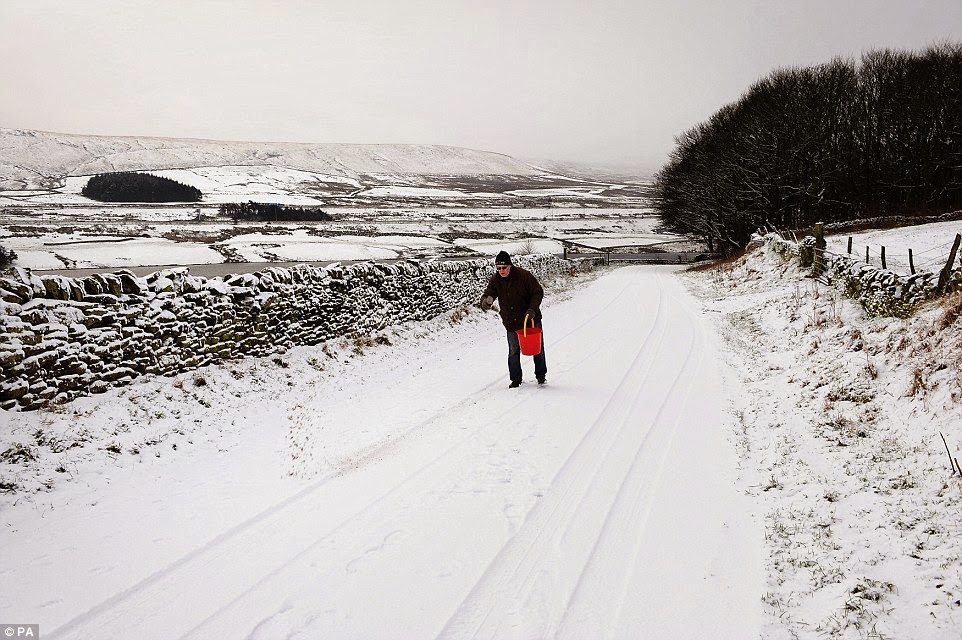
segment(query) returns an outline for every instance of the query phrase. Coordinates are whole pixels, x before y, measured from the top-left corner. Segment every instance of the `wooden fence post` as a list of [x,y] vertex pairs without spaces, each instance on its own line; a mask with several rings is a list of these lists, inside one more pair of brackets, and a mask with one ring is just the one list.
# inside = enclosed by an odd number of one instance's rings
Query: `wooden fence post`
[[949,277],[950,277],[952,268],[953,267],[959,246],[962,241],[962,234],[957,233],[946,264],[943,268],[940,274],[937,289],[937,294],[943,294],[947,286]]
[[885,246],[881,246],[881,253],[880,251],[881,259],[881,265],[883,269],[887,269],[886,261]]
[[852,253],[853,243],[853,239],[850,235],[848,238],[847,249],[847,254],[851,255]]
[[913,255],[913,251],[910,247],[908,250],[909,264],[911,273],[913,276],[916,272]]
[[815,246],[813,260],[813,276],[817,278],[823,273],[825,266],[825,260],[824,255],[826,246],[826,242],[824,236],[824,225],[821,221],[815,224]]
[[869,255],[869,248],[870,247],[866,246],[865,258],[865,262],[870,264]]

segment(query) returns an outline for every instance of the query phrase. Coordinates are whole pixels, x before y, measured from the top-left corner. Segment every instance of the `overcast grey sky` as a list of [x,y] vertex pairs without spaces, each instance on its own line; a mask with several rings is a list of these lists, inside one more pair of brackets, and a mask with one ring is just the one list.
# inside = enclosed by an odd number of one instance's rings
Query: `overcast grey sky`
[[824,62],[836,56],[855,57],[872,48],[920,49],[937,42],[962,41],[962,0],[341,0],[188,0],[0,0],[0,56],[5,70],[0,100],[0,126],[82,134],[141,135],[262,141],[445,144],[501,152],[518,157],[625,164],[648,174],[660,168],[679,133],[702,121],[775,68]]

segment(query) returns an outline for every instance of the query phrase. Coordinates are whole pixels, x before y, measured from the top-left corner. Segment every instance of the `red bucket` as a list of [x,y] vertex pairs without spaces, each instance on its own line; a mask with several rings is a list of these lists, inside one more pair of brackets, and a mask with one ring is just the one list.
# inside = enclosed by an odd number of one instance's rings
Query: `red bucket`
[[537,355],[541,352],[542,342],[542,329],[534,327],[534,318],[531,319],[532,327],[527,328],[527,321],[530,316],[526,316],[525,321],[525,327],[521,330],[516,330],[520,346],[521,354],[528,356],[533,356]]

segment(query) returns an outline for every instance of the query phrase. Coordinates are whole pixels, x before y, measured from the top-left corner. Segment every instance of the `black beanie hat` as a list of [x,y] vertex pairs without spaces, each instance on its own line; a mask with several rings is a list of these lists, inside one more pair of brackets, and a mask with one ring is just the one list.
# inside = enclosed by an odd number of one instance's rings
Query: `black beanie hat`
[[509,255],[506,251],[500,251],[497,255],[495,259],[495,264],[511,265],[511,259]]

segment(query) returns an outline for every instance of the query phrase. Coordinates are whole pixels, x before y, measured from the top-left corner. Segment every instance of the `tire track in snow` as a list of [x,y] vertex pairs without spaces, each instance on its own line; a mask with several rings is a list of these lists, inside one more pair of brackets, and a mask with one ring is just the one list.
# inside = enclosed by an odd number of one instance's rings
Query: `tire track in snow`
[[[484,576],[443,630],[441,638],[495,638],[519,632],[512,625],[524,627],[523,637],[550,637],[564,612],[562,602],[542,602],[535,605],[546,618],[534,622],[522,619],[532,610],[518,610],[517,603],[527,604],[538,586],[537,581],[560,568],[560,556],[567,563],[590,554],[591,541],[598,535],[592,529],[598,522],[596,518],[584,517],[588,511],[597,511],[588,502],[605,499],[604,477],[613,474],[611,465],[627,447],[631,452],[632,428],[637,426],[634,415],[641,399],[635,394],[658,373],[653,364],[671,358],[658,358],[667,328],[665,281],[663,276],[658,278],[659,298],[655,322],[636,351],[631,365],[600,416],[596,420],[551,483],[551,491],[532,510],[519,531],[494,560]],[[549,575],[548,579],[556,583],[565,581]],[[554,584],[550,587],[556,591],[565,585]]]
[[[663,637],[677,639],[713,638],[738,640],[758,634],[762,585],[760,532],[750,521],[750,500],[739,493],[734,484],[735,457],[727,443],[721,381],[713,369],[716,358],[708,327],[695,308],[688,308],[683,316],[693,331],[692,347],[672,393],[658,409],[657,418],[662,430],[639,451],[605,523],[602,534],[564,612],[565,616],[554,638],[600,638]],[[692,307],[687,299],[678,299],[681,307]]]
[[[622,483],[599,536],[568,603],[556,637],[575,639],[589,637],[601,637],[601,630],[607,630],[606,637],[614,637],[619,619],[629,593],[629,580],[634,572],[642,538],[640,534],[649,524],[653,497],[661,487],[669,450],[677,432],[678,408],[688,403],[693,388],[694,372],[702,363],[705,340],[704,332],[693,327],[694,333],[683,363],[667,393],[663,397],[652,422],[651,430],[646,434]],[[625,550],[631,550],[627,560],[624,555]]]
[[[535,637],[574,630],[582,604],[589,601],[591,586],[605,570],[607,549],[621,550],[621,526],[641,526],[645,519],[622,513],[642,482],[634,466],[645,437],[637,416],[645,401],[644,389],[661,389],[671,381],[656,365],[672,359],[665,336],[680,327],[667,308],[678,302],[666,289],[664,271],[654,277],[660,303],[654,314],[644,303],[638,272],[628,269],[611,274],[606,299],[592,291],[593,314],[560,323],[552,352],[564,351],[569,358],[552,368],[552,385],[545,390],[494,393],[503,377],[503,362],[497,362],[498,379],[412,425],[404,435],[369,453],[360,467],[317,480],[300,493],[225,533],[215,541],[74,619],[54,633],[72,637],[246,637],[326,637],[335,632],[374,628],[358,620],[394,614],[395,636],[410,628],[423,631],[409,637],[460,636],[462,631],[495,629],[512,634],[532,611],[538,616]],[[453,537],[478,524],[453,522],[449,514],[470,516],[475,503],[455,495],[446,502],[437,496],[492,453],[485,444],[538,433],[538,447],[560,435],[549,428],[569,424],[572,415],[583,421],[565,459],[550,469],[554,481],[528,511],[513,537],[475,548],[463,540],[461,554],[481,554],[476,565],[461,566],[452,582],[415,583],[390,596],[409,604],[432,598],[430,614],[408,607],[402,616],[397,603],[340,596],[340,592],[375,593],[392,577],[397,582],[398,557],[411,551],[429,558],[436,548],[451,550]],[[624,350],[615,331],[586,337],[582,332],[592,323],[601,324],[614,309],[641,319],[634,329],[644,342],[633,354]],[[567,379],[612,367],[627,367],[614,389]],[[468,480],[498,497],[508,489],[474,469]],[[521,594],[521,609],[491,586],[498,579],[513,580],[506,590]],[[619,579],[623,593],[631,593],[638,575],[625,567]],[[440,525],[417,537],[406,527],[426,522]],[[608,610],[631,623],[631,619],[614,600]],[[597,413],[589,415],[579,403],[598,403]],[[530,418],[540,411],[548,418],[532,426]],[[444,508],[447,515],[423,515]],[[531,541],[548,541],[548,549]],[[339,604],[348,607],[328,615]],[[517,562],[513,574],[507,560]]]
[[[412,471],[401,477],[394,477],[378,494],[369,496],[350,512],[349,516],[319,531],[308,525],[298,530],[287,525],[292,518],[307,523],[314,519],[323,522],[323,515],[311,506],[317,494],[328,489],[331,483],[355,472],[368,463],[410,445],[411,435],[429,431],[452,413],[466,412],[502,385],[499,378],[452,405],[440,409],[396,438],[373,450],[366,451],[349,470],[339,469],[319,478],[294,495],[237,525],[162,569],[107,599],[52,631],[51,636],[57,638],[86,637],[92,628],[103,634],[112,628],[127,630],[137,625],[137,618],[143,617],[143,628],[148,630],[150,612],[164,608],[189,610],[190,597],[180,591],[188,576],[216,572],[210,568],[230,565],[247,550],[264,549],[259,557],[252,558],[242,582],[234,583],[226,590],[234,593],[218,610],[191,628],[198,629],[298,561],[363,515],[394,496],[410,483],[426,474],[443,459],[455,453],[486,430],[492,422],[510,429],[510,417],[527,398],[518,394],[495,416],[480,416],[472,421],[474,427],[450,442],[446,441],[440,455],[435,452]],[[627,279],[614,298],[609,297],[595,313],[559,337],[558,342],[566,341],[592,322],[596,323],[631,285],[631,280]],[[285,557],[279,558],[272,554],[278,550],[285,550]],[[578,365],[597,351],[593,351],[577,362]],[[182,633],[189,635],[193,632],[186,626]],[[613,340],[613,336],[605,336],[606,343]]]
[[[445,480],[454,478],[462,472],[463,464],[451,465],[445,476],[436,475],[437,469],[441,462],[464,450],[467,444],[484,434],[497,440],[500,434],[515,427],[509,417],[515,415],[520,406],[531,401],[531,397],[513,392],[507,397],[512,399],[497,415],[479,415],[473,422],[478,426],[443,453],[422,466],[383,496],[345,521],[338,527],[296,556],[286,562],[189,632],[184,637],[202,637],[204,628],[216,619],[273,582],[280,581],[285,572],[297,566],[308,564],[310,557],[331,537],[349,530],[355,522],[365,516],[373,519],[372,512],[392,498],[396,499],[406,486],[420,479],[431,478],[432,484],[444,484]],[[434,422],[448,417],[453,413],[464,411],[468,406],[477,404],[477,397],[486,396],[501,385],[500,378],[468,398],[435,414],[428,422]],[[584,328],[600,317],[615,303],[609,298],[606,304],[572,330],[562,334],[563,338],[577,334],[577,328]],[[391,449],[405,446],[403,441],[392,442],[370,455],[374,457],[381,457]],[[593,357],[597,357],[601,347],[597,345],[575,363],[579,364]],[[631,278],[626,278],[626,282],[614,298],[620,298],[633,284]],[[627,311],[633,313],[639,312],[640,305],[636,299],[635,306]],[[483,425],[502,425],[494,433]],[[603,343],[609,344],[617,339],[607,334]],[[428,425],[420,425],[408,431],[420,430]],[[649,331],[649,340],[654,332]]]
[[[189,581],[184,576],[203,572],[204,567],[230,566],[235,558],[244,556],[246,551],[265,548],[269,557],[270,551],[287,550],[284,558],[260,564],[266,568],[257,573],[261,576],[211,615],[198,624],[196,629],[260,586],[350,524],[354,520],[373,509],[432,468],[439,461],[456,451],[483,430],[486,422],[478,420],[475,428],[407,475],[392,480],[383,492],[365,502],[348,516],[325,531],[305,536],[289,529],[284,533],[282,524],[291,520],[291,513],[297,512],[299,521],[309,521],[313,517],[323,521],[323,513],[308,510],[315,495],[335,480],[351,475],[340,469],[318,479],[296,494],[239,524],[175,562],[138,583],[118,593],[52,631],[51,638],[90,638],[91,628],[110,637],[109,629],[115,628],[127,630],[136,622],[139,613],[170,607],[189,609],[189,598],[176,591]],[[478,397],[493,390],[497,383],[492,383],[459,403],[455,408],[470,404]],[[433,414],[420,428],[441,421],[452,408]],[[520,398],[503,411],[503,415],[509,414],[524,400]],[[143,617],[144,630],[151,626],[148,617]],[[383,449],[400,446],[396,441]],[[376,457],[377,452],[370,452],[368,458]],[[291,548],[300,550],[287,556]],[[189,636],[193,630],[184,630]]]
[[[468,404],[474,404],[480,399],[503,386],[503,378],[499,377],[453,406],[442,406],[427,418],[388,439],[373,443],[364,449],[353,454],[350,458],[350,465],[343,461],[335,466],[333,477],[354,471],[404,445],[405,441],[423,431],[426,426],[436,423],[453,411]],[[614,295],[608,295],[604,300],[604,304],[589,316],[557,337],[551,336],[549,344],[553,348],[564,346],[572,337],[576,337],[590,325],[597,325],[599,320],[604,320],[607,312],[631,286],[631,279],[626,278],[623,287]],[[601,345],[594,350],[588,351],[579,359],[557,366],[552,365],[551,374],[552,380],[556,379],[556,372],[577,371],[584,362],[596,357]],[[601,336],[603,345],[607,345],[619,338],[615,334],[605,333]],[[521,401],[520,397],[513,407],[517,408]],[[632,309],[641,315],[642,308]]]
[[[421,467],[405,480],[379,499],[373,502],[301,553],[286,562],[238,597],[233,600],[188,633],[183,637],[202,637],[205,627],[212,624],[217,618],[237,609],[246,599],[266,590],[270,584],[282,582],[288,573],[308,564],[315,566],[311,559],[329,538],[336,535],[347,536],[347,532],[362,518],[377,520],[373,513],[380,507],[389,508],[389,504],[398,501],[403,489],[417,480],[429,479],[432,484],[444,485],[447,480],[452,481],[462,473],[464,461],[458,464],[449,465],[446,475],[439,475],[438,468],[444,460],[464,451],[467,444],[483,435],[493,439],[500,439],[500,433],[515,428],[510,417],[516,414],[520,406],[531,401],[532,397],[513,392],[507,396],[510,400],[504,408],[494,415],[479,415],[472,421],[478,425],[502,425],[495,432],[482,428],[475,428],[464,438],[443,453]],[[476,405],[476,396],[485,396],[502,383],[497,380],[472,396],[437,414],[432,421],[448,417],[453,413],[464,412],[469,405]],[[584,327],[603,315],[612,304],[610,298],[605,305],[577,326]],[[578,363],[598,355],[600,346],[596,344]],[[614,298],[618,298],[633,285],[630,276]],[[626,311],[637,314],[641,304],[635,299],[635,305]],[[612,336],[606,335],[604,341],[607,345],[615,340]],[[387,452],[388,447],[378,452],[378,458]],[[564,336],[572,335],[576,331],[567,331]],[[403,447],[404,442],[397,442],[398,447]]]

